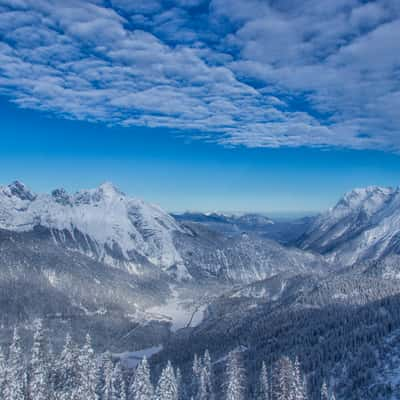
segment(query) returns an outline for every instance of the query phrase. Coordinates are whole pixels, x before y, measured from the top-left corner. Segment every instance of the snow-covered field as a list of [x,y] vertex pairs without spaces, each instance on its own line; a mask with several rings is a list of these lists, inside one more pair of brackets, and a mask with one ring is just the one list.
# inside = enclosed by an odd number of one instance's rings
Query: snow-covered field
[[125,367],[130,368],[135,368],[144,357],[149,358],[153,355],[161,351],[163,348],[161,345],[147,348],[132,352],[127,351],[127,352],[113,354],[115,357],[119,358],[121,362]]
[[188,302],[180,298],[179,293],[176,288],[172,288],[172,295],[165,304],[151,308],[146,311],[151,315],[151,317],[158,320],[168,320],[171,324],[171,330],[175,332],[180,329],[184,328],[197,326],[203,319],[203,314],[207,305],[206,303],[198,303]]

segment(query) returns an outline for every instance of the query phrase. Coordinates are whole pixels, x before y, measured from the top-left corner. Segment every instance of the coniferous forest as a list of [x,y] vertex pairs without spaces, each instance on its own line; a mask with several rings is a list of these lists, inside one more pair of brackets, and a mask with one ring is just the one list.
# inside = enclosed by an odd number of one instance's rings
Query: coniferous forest
[[[212,357],[207,348],[201,356],[195,355],[191,372],[183,377],[179,367],[174,367],[169,360],[156,377],[153,372],[145,356],[135,368],[127,368],[109,352],[96,354],[92,347],[90,335],[86,335],[84,344],[80,346],[73,342],[71,336],[67,333],[61,353],[54,353],[41,320],[36,320],[34,324],[33,343],[29,354],[23,351],[18,330],[14,330],[12,342],[8,349],[0,349],[0,398],[6,400],[183,400],[187,399],[210,400],[221,398],[228,400],[246,400],[246,371],[242,365],[240,351],[231,351],[224,360],[224,378],[221,388],[216,388]],[[254,400],[307,400],[307,382],[297,358],[291,359],[285,356],[280,359],[272,366],[267,366],[263,361],[259,374]],[[320,389],[320,400],[334,400],[335,396],[325,381]]]

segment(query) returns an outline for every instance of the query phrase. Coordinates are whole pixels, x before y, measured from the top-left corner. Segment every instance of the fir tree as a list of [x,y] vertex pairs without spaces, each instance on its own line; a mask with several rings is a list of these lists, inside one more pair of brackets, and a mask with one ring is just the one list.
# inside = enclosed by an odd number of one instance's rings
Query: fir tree
[[121,364],[118,362],[115,366],[112,373],[111,386],[111,399],[114,400],[126,400],[126,389],[124,380],[122,372]]
[[176,379],[178,390],[178,400],[185,400],[186,398],[185,390],[183,382],[182,374],[180,369],[179,366],[176,370]]
[[321,400],[329,400],[329,394],[328,387],[326,381],[324,381],[321,388]]
[[305,379],[303,377],[301,373],[301,370],[299,361],[297,357],[296,358],[294,362],[292,371],[293,375],[292,387],[292,391],[291,393],[293,400],[305,400],[307,396],[306,395]]
[[57,374],[56,389],[60,400],[70,400],[78,397],[77,389],[79,376],[78,373],[78,354],[77,349],[69,333],[66,337],[64,346],[57,364]]
[[43,332],[42,320],[35,320],[35,330],[33,340],[30,374],[29,391],[31,400],[44,400],[48,399],[49,393],[49,376],[47,355],[46,342]]
[[6,358],[2,348],[0,346],[0,399],[3,399],[4,397],[4,392],[6,381],[6,369],[7,367]]
[[288,357],[284,356],[278,362],[275,369],[275,381],[274,388],[276,400],[294,400],[293,375],[293,366],[291,361]]
[[46,356],[48,375],[48,380],[49,392],[54,394],[55,390],[57,377],[57,365],[56,358],[54,354],[52,345],[49,341],[47,344],[47,358]]
[[104,355],[103,354],[100,358],[98,363],[96,363],[95,374],[95,387],[96,399],[98,400],[102,400],[104,399],[105,377],[105,370],[106,360]]
[[226,370],[225,395],[226,400],[244,400],[244,382],[245,384],[244,375],[244,371],[240,363],[237,352],[231,351],[228,355]]
[[148,363],[146,357],[144,357],[137,367],[132,384],[130,388],[130,400],[153,400],[154,390],[151,382],[150,375],[150,371]]
[[260,374],[259,381],[259,388],[258,399],[261,400],[269,400],[269,383],[268,374],[265,362],[263,362]]
[[91,338],[89,334],[88,334],[84,345],[81,350],[78,359],[78,367],[79,375],[78,379],[79,383],[79,397],[86,400],[97,400],[96,389],[96,384],[97,376],[95,355],[91,343]]
[[212,400],[214,397],[212,381],[212,369],[211,358],[208,350],[205,350],[204,356],[199,365],[200,373],[199,372],[198,392],[197,394],[198,400]]
[[179,391],[174,371],[170,361],[168,361],[167,366],[163,370],[159,379],[157,387],[155,396],[155,400],[178,400],[178,391]]
[[197,400],[199,399],[200,385],[201,365],[201,361],[198,357],[196,353],[194,356],[192,368],[192,394],[194,399]]
[[110,352],[106,352],[104,356],[104,362],[103,373],[104,377],[103,379],[104,385],[102,391],[102,399],[105,400],[113,400],[112,396],[113,394],[113,375],[114,369],[112,360],[112,356]]
[[12,343],[10,347],[6,373],[6,382],[4,390],[4,400],[25,400],[25,392],[26,372],[24,366],[24,362],[21,345],[21,340],[17,330],[15,327],[14,331]]

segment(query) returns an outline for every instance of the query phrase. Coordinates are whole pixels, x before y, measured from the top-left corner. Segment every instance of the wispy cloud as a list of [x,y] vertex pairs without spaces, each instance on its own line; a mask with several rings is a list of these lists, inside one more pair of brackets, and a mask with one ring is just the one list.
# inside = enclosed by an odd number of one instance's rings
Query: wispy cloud
[[397,0],[380,0],[368,2],[357,0],[296,1],[282,0],[168,0],[129,1],[125,0],[73,0],[66,2],[51,0],[0,0],[0,91],[22,107],[51,111],[64,117],[132,126],[170,127],[194,134],[200,132],[207,133],[206,137],[225,145],[266,146],[340,146],[362,149],[373,148],[400,151],[400,41],[400,6]]

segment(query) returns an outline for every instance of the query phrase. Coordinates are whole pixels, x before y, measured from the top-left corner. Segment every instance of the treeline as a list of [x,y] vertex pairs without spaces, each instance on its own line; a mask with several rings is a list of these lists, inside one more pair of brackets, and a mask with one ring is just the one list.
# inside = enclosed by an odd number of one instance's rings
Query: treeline
[[[35,324],[32,347],[29,355],[24,353],[18,330],[14,330],[12,342],[7,352],[0,348],[0,399],[9,400],[190,400],[216,400],[221,396],[216,394],[212,359],[207,349],[201,357],[195,356],[191,373],[183,379],[180,369],[175,368],[169,360],[157,378],[151,375],[149,363],[144,357],[134,370],[126,368],[118,361],[114,360],[111,353],[107,352],[97,356],[92,348],[90,335],[87,335],[84,345],[80,347],[75,344],[68,333],[61,354],[54,354],[45,335],[41,320],[36,320]],[[307,384],[297,358],[293,360],[287,357],[283,357],[270,369],[263,363],[260,372],[254,400],[307,400]],[[223,386],[223,398],[227,400],[246,400],[248,396],[246,391],[247,383],[246,372],[243,368],[239,351],[231,351],[224,360],[217,360],[225,364],[225,372]],[[335,396],[324,382],[321,391],[321,400],[334,400]]]

